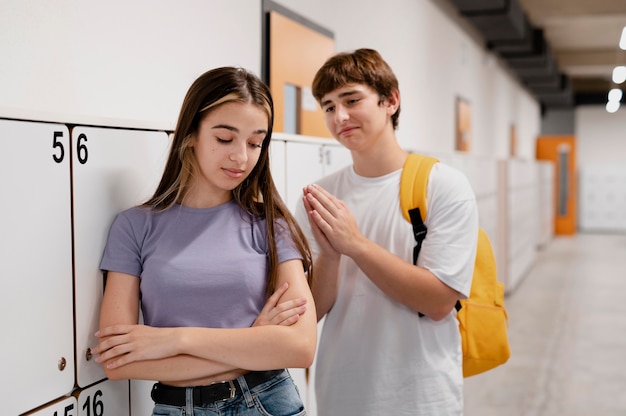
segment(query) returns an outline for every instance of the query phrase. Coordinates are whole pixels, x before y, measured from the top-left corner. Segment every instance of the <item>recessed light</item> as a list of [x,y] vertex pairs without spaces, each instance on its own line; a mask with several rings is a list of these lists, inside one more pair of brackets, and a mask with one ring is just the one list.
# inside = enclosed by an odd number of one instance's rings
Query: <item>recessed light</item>
[[610,113],[614,113],[618,110],[620,106],[620,102],[618,101],[609,101],[606,105],[606,111]]
[[614,101],[620,102],[622,98],[623,94],[622,90],[617,88],[616,88],[609,90],[608,96],[608,100],[609,102]]
[[612,81],[617,84],[620,84],[626,81],[626,66],[618,66],[613,69],[612,77]]

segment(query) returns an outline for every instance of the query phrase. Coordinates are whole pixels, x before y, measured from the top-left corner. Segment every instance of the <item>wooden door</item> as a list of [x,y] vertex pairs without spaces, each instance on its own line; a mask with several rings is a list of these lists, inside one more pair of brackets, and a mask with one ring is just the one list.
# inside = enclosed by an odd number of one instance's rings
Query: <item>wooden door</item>
[[577,229],[577,185],[576,176],[577,172],[576,163],[576,142],[574,136],[542,136],[537,139],[536,154],[537,159],[551,161],[554,165],[554,176],[555,180],[554,187],[554,211],[555,215],[554,222],[556,235],[571,235],[576,233]]

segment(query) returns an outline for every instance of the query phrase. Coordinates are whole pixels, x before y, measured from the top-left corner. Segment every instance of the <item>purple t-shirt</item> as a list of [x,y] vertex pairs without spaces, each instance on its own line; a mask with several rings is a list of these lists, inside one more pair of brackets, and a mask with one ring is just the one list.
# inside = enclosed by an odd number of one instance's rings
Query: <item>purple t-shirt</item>
[[[249,327],[255,320],[266,301],[266,287],[269,264],[267,235],[264,220],[255,218],[241,209],[235,200],[212,208],[198,209],[176,205],[162,212],[156,212],[146,207],[135,207],[119,213],[111,227],[100,268],[104,271],[116,271],[140,277],[141,305],[145,324],[157,327],[172,327],[187,326],[221,328]],[[301,254],[296,250],[289,233],[285,231],[286,237],[277,231],[278,263],[293,259],[302,259]],[[284,230],[283,221],[276,225],[276,230]]]

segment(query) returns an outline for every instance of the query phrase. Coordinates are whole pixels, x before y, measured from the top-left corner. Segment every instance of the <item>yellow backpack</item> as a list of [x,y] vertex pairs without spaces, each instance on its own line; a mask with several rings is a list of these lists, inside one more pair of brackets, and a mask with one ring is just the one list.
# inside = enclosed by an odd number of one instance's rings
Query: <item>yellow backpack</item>
[[[506,362],[510,355],[510,350],[507,333],[508,318],[504,303],[504,285],[497,280],[496,262],[488,235],[479,227],[476,257],[469,299],[458,301],[456,307],[462,341],[464,378],[475,375],[491,369]],[[412,222],[416,244],[413,254],[413,263],[417,265],[417,259],[422,242],[426,236],[427,231],[423,222],[427,215],[426,197],[428,180],[432,166],[439,161],[435,158],[411,153],[405,163],[401,177],[400,200],[403,215],[407,221]]]

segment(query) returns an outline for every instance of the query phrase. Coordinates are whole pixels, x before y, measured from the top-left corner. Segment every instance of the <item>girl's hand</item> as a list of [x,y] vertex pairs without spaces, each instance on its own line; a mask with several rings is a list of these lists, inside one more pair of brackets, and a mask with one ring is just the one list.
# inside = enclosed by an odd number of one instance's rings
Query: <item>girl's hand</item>
[[252,326],[277,325],[289,326],[297,322],[299,318],[306,310],[306,298],[295,299],[278,303],[283,294],[288,290],[288,283],[285,283],[274,292],[269,298],[258,316]]
[[177,355],[177,342],[178,338],[175,333],[176,328],[157,328],[144,325],[115,325],[101,329],[94,335],[99,338],[99,343],[91,352],[99,355],[95,361],[104,365],[111,370],[133,362],[139,361],[165,358]]

